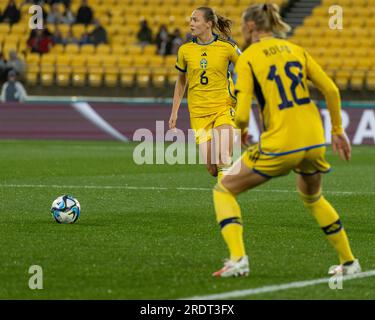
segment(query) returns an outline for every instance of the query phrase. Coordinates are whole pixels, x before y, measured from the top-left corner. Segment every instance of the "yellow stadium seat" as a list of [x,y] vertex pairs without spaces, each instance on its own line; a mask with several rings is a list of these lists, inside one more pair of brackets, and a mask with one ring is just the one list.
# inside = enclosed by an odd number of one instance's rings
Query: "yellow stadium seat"
[[86,73],[84,72],[73,71],[72,78],[72,82],[73,86],[79,87],[83,87],[85,85],[86,79]]
[[95,87],[100,87],[102,84],[103,75],[102,73],[90,72],[88,75],[88,82],[90,86]]
[[26,34],[24,33],[28,32],[28,26],[26,24],[20,23],[16,23],[18,24],[13,24],[11,30],[11,34]]
[[38,82],[38,73],[32,72],[27,72],[26,77],[26,81],[28,85],[35,86]]
[[109,73],[105,73],[104,78],[104,82],[106,86],[111,87],[116,87],[117,85],[118,77],[116,73],[115,74]]
[[354,71],[351,76],[350,85],[350,87],[354,90],[359,90],[363,89],[363,86],[366,72],[362,70],[363,71]]
[[96,54],[102,55],[106,54],[110,54],[111,50],[111,47],[109,45],[105,44],[99,44],[96,48]]
[[142,47],[137,45],[132,45],[134,46],[127,46],[126,48],[126,52],[130,55],[134,56],[138,56],[142,54]]
[[46,65],[55,65],[56,61],[56,55],[51,53],[46,54],[42,55],[40,59],[40,63]]
[[86,29],[85,25],[79,24],[75,24],[73,25],[72,26],[72,31],[74,35],[78,38],[80,38],[85,31],[86,33]]
[[41,77],[41,84],[44,86],[52,86],[54,81],[54,73],[52,72],[41,72],[40,79]]
[[151,77],[151,73],[149,68],[138,68],[136,73],[136,77],[137,85],[142,88],[148,87]]
[[154,68],[152,71],[152,83],[155,87],[162,88],[166,85],[165,84],[167,77],[168,74],[167,69],[163,68]]
[[358,63],[358,61],[352,57],[347,57],[343,59],[342,60],[342,64],[341,68],[345,70],[351,70],[355,69]]
[[149,65],[151,68],[156,67],[162,67],[164,64],[164,57],[162,56],[156,55],[158,56],[151,56],[149,59]]
[[126,8],[125,13],[124,11],[126,18],[126,23],[128,23],[128,17],[138,17],[138,22],[139,20],[139,16],[141,8],[142,7],[134,6],[134,5]]
[[111,19],[111,24],[114,25],[118,26],[119,25],[123,25],[125,22],[126,21],[124,16],[113,16]]
[[52,47],[51,52],[59,54],[64,53],[65,48],[64,47],[62,44],[56,44]]
[[0,24],[0,34],[8,34],[10,31],[10,25],[7,23],[3,23],[5,24]]
[[112,44],[112,53],[113,55],[117,55],[121,56],[121,55],[125,54],[126,50],[126,47],[120,44]]
[[118,59],[118,64],[119,68],[124,69],[128,69],[128,68],[133,66],[133,58],[130,56],[120,56]]
[[141,55],[142,56],[134,56],[133,59],[133,63],[135,67],[144,67],[148,66],[149,62],[149,57]]
[[118,57],[114,55],[102,55],[101,58],[102,62],[102,66],[107,69],[112,68],[117,68],[118,62]]
[[115,25],[111,24],[113,25],[107,25],[106,28],[107,33],[110,38],[117,34],[118,28],[118,27],[119,26]]
[[80,49],[79,45],[75,44],[67,44],[65,47],[65,51],[63,51],[67,54],[75,54],[79,53]]
[[66,66],[66,67],[71,65],[71,61],[73,57],[72,55],[60,54],[56,56],[56,65],[59,66]]
[[174,65],[175,67],[177,57],[173,55],[169,55],[171,56],[167,56],[165,59],[165,66],[168,67],[173,67],[174,69]]
[[125,68],[121,70],[121,74],[120,79],[121,85],[125,87],[129,87],[133,86],[134,82],[135,75],[136,73],[136,69],[132,67],[128,67],[130,68]]
[[375,73],[368,73],[366,79],[366,86],[368,90],[375,90]]
[[[207,0],[207,5],[211,7],[215,7],[218,8],[222,7],[224,0]],[[225,1],[225,5],[229,5],[226,3]],[[234,4],[229,4],[232,5]]]
[[70,72],[57,72],[56,75],[56,82],[58,86],[62,86],[64,87],[69,85],[70,83]]
[[155,45],[150,44],[145,46],[144,46],[143,50],[143,54],[146,55],[155,55],[157,52],[157,46]]
[[75,56],[71,56],[71,65],[73,68],[73,72],[74,70],[74,68],[79,67],[85,66],[86,65],[86,61],[87,57],[84,55],[73,55]]
[[178,78],[179,74],[176,68],[172,67],[168,68],[168,81],[169,85],[174,85],[176,82]]
[[332,69],[336,69],[336,70],[340,68],[342,64],[342,63],[341,59],[333,58],[332,58],[327,61],[327,68]]
[[27,65],[39,65],[40,59],[40,55],[36,53],[29,53],[26,58],[26,61]]
[[102,61],[102,57],[99,55],[94,55],[90,56],[87,56],[86,59],[87,66],[92,66],[97,67],[101,66]]
[[27,72],[33,73],[37,73],[37,75],[40,71],[40,66],[38,65],[27,65]]
[[375,61],[371,58],[362,58],[364,59],[359,59],[356,68],[359,70],[367,70],[371,69],[372,66],[375,65]]
[[81,54],[86,55],[91,55],[95,53],[95,46],[93,45],[84,45],[82,46],[81,46],[80,50]]

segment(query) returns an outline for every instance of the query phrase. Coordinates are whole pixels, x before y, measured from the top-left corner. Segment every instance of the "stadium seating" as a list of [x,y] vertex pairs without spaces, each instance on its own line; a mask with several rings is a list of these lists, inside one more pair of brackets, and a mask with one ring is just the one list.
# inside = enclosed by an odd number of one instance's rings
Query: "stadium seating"
[[[88,85],[96,87],[102,85],[115,86],[119,83],[124,86],[138,85],[144,88],[150,84],[161,87],[167,83],[171,84],[176,80],[177,72],[173,69],[176,57],[162,57],[157,55],[156,45],[147,45],[143,47],[136,44],[136,37],[141,19],[147,19],[155,36],[161,24],[166,24],[171,32],[176,28],[180,28],[183,34],[189,32],[188,25],[189,17],[193,9],[203,4],[213,6],[223,14],[227,15],[234,21],[233,34],[241,43],[239,25],[241,14],[244,8],[254,1],[234,0],[209,0],[205,1],[185,0],[180,1],[174,0],[88,0],[89,4],[93,9],[95,17],[99,19],[106,29],[109,37],[109,44],[96,46],[90,45],[80,46],[76,44],[55,45],[50,52],[41,58],[27,51],[26,44],[28,36],[28,6],[21,7],[21,21],[11,27],[7,24],[0,24],[0,40],[2,49],[5,53],[11,49],[17,50],[20,54],[24,54],[28,67],[26,81],[31,85],[40,84],[48,86],[54,84],[61,86],[81,86]],[[74,25],[70,28],[75,37],[80,38],[83,33],[92,31],[93,26]],[[61,24],[57,27],[64,37],[68,34],[70,26]],[[71,6],[73,13],[77,12],[80,5],[80,0],[73,0]],[[6,6],[8,0],[0,0],[0,9]],[[275,0],[279,5],[288,1],[284,0]],[[54,32],[56,26],[48,26],[50,31]],[[44,9],[49,13],[50,7],[45,4]],[[59,10],[63,11],[63,6],[59,4]],[[17,0],[18,5],[22,2]]]
[[[375,34],[374,22],[375,12],[375,1],[371,0],[360,0],[356,1],[348,0],[322,0],[322,4],[314,9],[312,15],[305,19],[303,25],[297,28],[290,40],[305,47],[310,53],[334,79],[340,89],[348,89],[359,90],[365,87],[370,90],[374,90],[374,86],[372,72],[375,68],[375,56],[373,53]],[[331,30],[328,26],[330,16],[328,8],[332,5],[338,5],[342,6],[345,13],[343,21],[343,30]]]
[[[235,0],[207,0],[203,1],[187,0],[88,0],[89,4],[106,29],[109,37],[109,44],[79,46],[75,44],[55,45],[50,52],[41,58],[27,50],[26,44],[28,36],[28,6],[21,8],[22,15],[20,23],[12,25],[0,24],[0,45],[6,57],[10,49],[17,50],[20,55],[24,56],[28,66],[26,81],[31,85],[40,84],[48,86],[55,83],[61,86],[80,86],[89,85],[95,87],[102,85],[113,87],[119,84],[126,87],[135,85],[146,87],[151,84],[159,88],[166,84],[173,84],[178,74],[173,69],[176,57],[172,56],[163,57],[157,55],[156,45],[138,46],[136,37],[141,19],[147,19],[155,36],[161,24],[166,24],[170,32],[179,27],[183,35],[189,31],[188,22],[192,10],[198,6],[204,4],[214,7],[220,13],[229,17],[233,21],[232,34],[241,47],[240,19],[243,9],[251,3],[263,1]],[[358,90],[362,88],[375,89],[374,73],[375,69],[375,0],[322,0],[320,5],[314,9],[312,15],[305,19],[303,25],[296,28],[290,40],[305,47],[335,81],[341,89],[351,89]],[[344,30],[331,30],[327,27],[329,19],[328,7],[335,4],[343,5],[345,13]],[[72,25],[72,32],[79,39],[83,33],[92,31],[94,26]],[[72,0],[72,11],[76,13],[80,4],[80,0]],[[59,30],[65,35],[69,32],[69,25],[58,25]],[[0,10],[6,6],[8,0],[0,0]],[[288,0],[274,0],[281,6]],[[45,10],[49,12],[49,6],[45,4]],[[55,26],[49,26],[50,31],[54,30]]]

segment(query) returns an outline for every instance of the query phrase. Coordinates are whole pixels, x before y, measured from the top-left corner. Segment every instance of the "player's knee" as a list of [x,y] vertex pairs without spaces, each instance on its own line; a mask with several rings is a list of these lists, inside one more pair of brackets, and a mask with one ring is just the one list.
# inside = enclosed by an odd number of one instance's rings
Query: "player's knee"
[[207,164],[206,167],[208,171],[213,177],[217,177],[218,173],[218,170],[216,165],[212,164]]
[[321,190],[314,194],[306,194],[298,190],[300,197],[303,202],[305,206],[308,206],[313,204],[320,200],[322,198],[322,194]]

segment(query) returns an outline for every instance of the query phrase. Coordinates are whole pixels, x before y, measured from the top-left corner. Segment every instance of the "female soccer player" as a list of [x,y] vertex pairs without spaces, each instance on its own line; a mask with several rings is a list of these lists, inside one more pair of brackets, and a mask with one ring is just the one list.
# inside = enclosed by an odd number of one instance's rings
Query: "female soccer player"
[[314,84],[325,96],[332,123],[332,144],[334,152],[338,151],[341,158],[348,161],[351,156],[350,144],[342,127],[340,111],[341,103],[338,89],[329,77],[304,49],[285,40],[281,39],[291,28],[281,20],[277,6],[272,4],[250,6],[242,15],[242,30],[245,40],[251,44],[240,57],[235,68],[238,77],[236,85],[237,99],[236,125],[241,128],[243,141],[247,136],[247,129],[253,92],[260,106],[264,127],[259,143],[248,148],[219,183],[214,187],[213,194],[217,220],[221,227],[221,232],[230,252],[230,259],[225,263],[223,268],[212,275],[219,277],[227,277],[249,274],[248,258],[245,252],[240,208],[236,200],[236,196],[269,180],[274,177],[286,175],[292,170],[297,173],[297,188],[304,204],[311,212],[339,255],[340,265],[330,270],[331,274],[351,274],[361,272],[359,262],[352,254],[346,233],[336,211],[322,195],[322,174],[329,171],[330,167],[325,158],[326,150],[322,123],[318,109],[310,98],[307,79],[311,80]]
[[[231,22],[227,19],[214,13],[213,9],[206,7],[201,7],[192,12],[190,23],[192,40],[179,48],[176,67],[180,72],[175,87],[172,110],[169,122],[169,128],[174,129],[176,125],[178,110],[187,85],[188,87],[188,105],[191,121],[191,127],[195,130],[196,140],[200,147],[200,152],[204,157],[208,171],[211,175],[216,176],[220,179],[224,171],[230,167],[232,149],[233,123],[234,112],[232,108],[235,98],[230,90],[231,79],[228,70],[229,64],[237,61],[240,51],[236,45],[225,39],[229,39]],[[212,159],[211,152],[213,145],[222,146],[217,152],[220,159]],[[212,129],[216,130],[217,135],[213,135]],[[222,37],[213,32],[218,31]]]

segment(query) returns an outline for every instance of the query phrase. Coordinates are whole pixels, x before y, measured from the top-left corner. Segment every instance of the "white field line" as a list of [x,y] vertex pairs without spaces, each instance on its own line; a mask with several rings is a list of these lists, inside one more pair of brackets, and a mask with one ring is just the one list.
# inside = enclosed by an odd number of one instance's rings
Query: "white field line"
[[[327,284],[335,278],[322,278],[318,279],[303,281],[286,283],[284,284],[267,286],[249,289],[239,290],[220,293],[202,296],[196,296],[185,298],[179,300],[214,300],[223,299],[238,298],[265,293],[275,292],[293,289],[297,289],[327,283]],[[362,278],[366,278],[375,276],[375,270],[368,271],[353,275],[343,276],[341,280],[346,281]],[[337,278],[333,281],[337,282]]]
[[[0,184],[0,188],[48,188],[71,189],[93,189],[126,190],[152,190],[156,191],[163,190],[195,191],[212,191],[212,188],[198,187],[156,187],[152,186],[148,187],[136,186],[122,185],[118,186],[110,185],[60,185],[52,184],[54,185],[42,184]],[[375,192],[368,191],[358,191],[360,192],[352,191],[326,191],[325,189],[324,193],[336,195],[375,195]],[[293,190],[271,189],[254,189],[249,192],[272,193],[296,193],[298,192]]]

